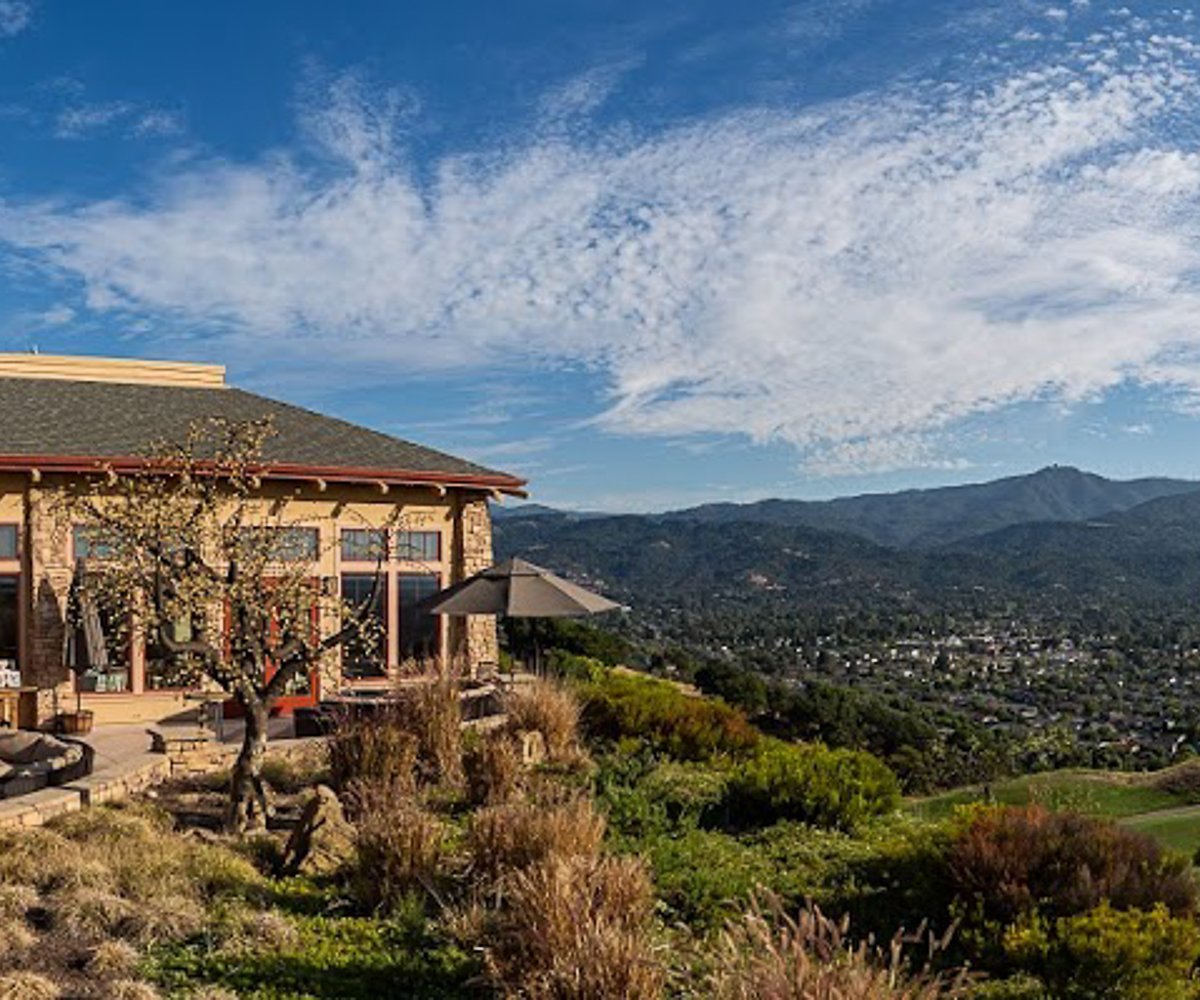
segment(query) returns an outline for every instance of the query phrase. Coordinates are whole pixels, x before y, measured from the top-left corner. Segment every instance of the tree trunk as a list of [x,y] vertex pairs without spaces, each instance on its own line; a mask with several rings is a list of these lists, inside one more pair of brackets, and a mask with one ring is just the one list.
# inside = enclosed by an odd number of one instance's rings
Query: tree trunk
[[230,805],[227,825],[232,832],[243,833],[265,829],[269,811],[265,789],[261,774],[266,751],[269,712],[267,702],[259,697],[239,694],[238,699],[244,711],[245,727],[242,744],[231,775]]

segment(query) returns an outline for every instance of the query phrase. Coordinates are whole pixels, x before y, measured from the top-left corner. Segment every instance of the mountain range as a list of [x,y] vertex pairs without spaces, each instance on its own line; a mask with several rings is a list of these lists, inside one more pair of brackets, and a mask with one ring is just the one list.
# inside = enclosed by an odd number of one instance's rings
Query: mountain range
[[1200,596],[1200,482],[1161,478],[1116,481],[1070,467],[1052,466],[1033,473],[964,486],[849,497],[826,501],[770,500],[746,504],[714,504],[651,515],[576,514],[533,505],[497,512],[496,539],[497,555],[518,554],[579,577],[634,603],[721,598],[835,609],[867,602],[940,604],[985,600],[1117,601],[1127,603],[1188,601]]
[[711,504],[671,513],[667,517],[714,523],[741,521],[803,526],[858,535],[880,545],[903,548],[934,548],[1019,524],[1050,522],[1079,522],[1122,512],[1152,500],[1199,491],[1200,482],[1162,478],[1146,478],[1127,481],[1112,480],[1071,467],[1050,466],[1028,475],[1015,476],[977,484],[846,497],[825,501],[767,500],[749,504]]

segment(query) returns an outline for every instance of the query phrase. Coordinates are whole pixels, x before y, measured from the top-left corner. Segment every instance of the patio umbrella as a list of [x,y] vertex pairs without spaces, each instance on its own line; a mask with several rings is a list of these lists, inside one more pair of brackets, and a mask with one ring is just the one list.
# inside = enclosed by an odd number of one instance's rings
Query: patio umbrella
[[[84,583],[85,570],[82,562],[77,568],[68,594],[64,634],[64,658],[67,666],[78,677],[90,670],[105,671],[108,667],[108,650],[100,613],[93,596],[89,594]],[[76,682],[76,712],[81,710],[81,687]]]
[[[525,618],[579,617],[617,609],[620,605],[568,581],[543,568],[518,558],[512,558],[487,569],[432,596],[424,606],[430,614],[453,615],[483,614]],[[539,658],[535,645],[535,669]]]

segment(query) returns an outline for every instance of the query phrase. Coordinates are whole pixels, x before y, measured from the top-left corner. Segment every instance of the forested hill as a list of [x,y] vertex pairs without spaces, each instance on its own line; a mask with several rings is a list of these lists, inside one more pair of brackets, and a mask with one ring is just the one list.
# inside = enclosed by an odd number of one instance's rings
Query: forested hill
[[1199,482],[1160,478],[1116,481],[1069,467],[1051,466],[1034,473],[977,484],[885,494],[871,494],[824,501],[770,500],[747,504],[712,504],[666,514],[667,518],[711,523],[754,522],[808,527],[854,534],[885,546],[933,548],[1014,525],[1035,522],[1077,522],[1125,511],[1151,500],[1200,490]]
[[[1160,479],[1121,483],[1057,467],[1014,481],[847,500],[876,503],[875,516],[892,500],[898,513],[893,533],[906,539],[925,538],[924,544],[884,545],[844,530],[832,530],[762,516],[773,504],[699,508],[701,517],[687,514],[577,518],[543,509],[524,517],[517,510],[496,522],[497,556],[519,554],[587,581],[624,600],[641,605],[698,601],[781,606],[824,612],[862,608],[984,608],[1010,604],[1075,605],[1114,601],[1129,606],[1196,601],[1200,596],[1200,495],[1195,484]],[[1035,513],[1023,523],[1010,523],[1022,508]],[[1133,506],[1129,501],[1147,493],[1154,497]],[[982,531],[990,521],[1002,524],[998,530]],[[935,547],[933,537],[940,532],[947,538]],[[990,511],[983,498],[997,498]],[[1085,512],[1068,521],[1067,511]]]

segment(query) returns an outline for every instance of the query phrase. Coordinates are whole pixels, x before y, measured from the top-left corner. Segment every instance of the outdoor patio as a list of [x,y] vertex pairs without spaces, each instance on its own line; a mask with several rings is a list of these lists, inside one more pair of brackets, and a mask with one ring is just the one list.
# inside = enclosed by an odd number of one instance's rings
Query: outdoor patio
[[[58,787],[47,788],[11,799],[0,800],[0,828],[40,825],[54,816],[124,797],[143,790],[181,771],[214,770],[233,758],[242,739],[243,723],[236,719],[224,723],[222,737],[219,741],[211,730],[203,730],[194,725],[161,725],[148,727],[143,724],[100,726],[82,739],[94,750],[93,770],[88,776]],[[271,741],[289,741],[295,736],[291,717],[270,719],[269,736]]]

